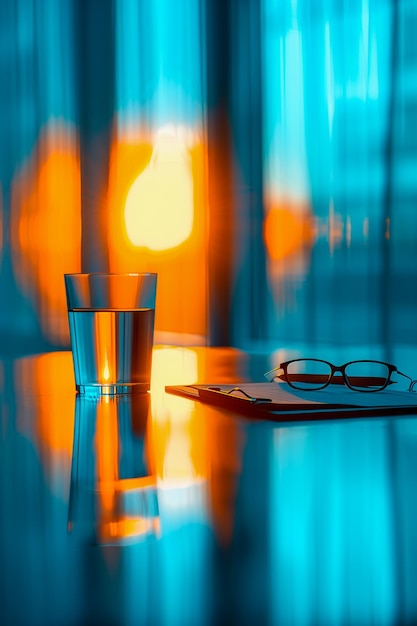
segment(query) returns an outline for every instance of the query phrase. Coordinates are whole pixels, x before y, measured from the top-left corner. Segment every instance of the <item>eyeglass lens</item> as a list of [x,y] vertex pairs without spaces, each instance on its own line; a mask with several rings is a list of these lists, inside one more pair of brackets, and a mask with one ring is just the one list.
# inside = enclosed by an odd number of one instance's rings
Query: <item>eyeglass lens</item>
[[[319,389],[325,386],[329,383],[332,376],[332,369],[329,363],[322,361],[310,359],[305,359],[291,362],[287,365],[287,381],[295,388],[302,390],[310,390]],[[347,365],[345,369],[345,376],[350,387],[357,390],[376,390],[381,389],[385,386],[390,374],[389,368],[383,363],[375,361],[355,361]],[[344,380],[341,372],[336,372],[331,380],[332,384],[339,383],[343,384]]]
[[332,374],[332,370],[329,364],[325,362],[307,359],[294,361],[287,364],[287,382],[289,383],[295,388],[302,390],[319,389],[328,384]]

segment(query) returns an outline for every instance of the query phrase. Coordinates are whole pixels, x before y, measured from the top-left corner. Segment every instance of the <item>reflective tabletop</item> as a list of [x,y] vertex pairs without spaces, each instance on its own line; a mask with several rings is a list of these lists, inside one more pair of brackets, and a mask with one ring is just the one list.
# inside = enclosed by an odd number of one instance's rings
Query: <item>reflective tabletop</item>
[[412,624],[417,622],[417,497],[417,415],[288,423],[254,420],[165,393],[165,385],[259,381],[271,365],[271,356],[218,348],[181,348],[157,346],[154,350],[151,394],[93,400],[75,395],[71,352],[54,352],[0,361],[1,402],[0,441],[0,619],[2,626],[116,625],[343,624]]

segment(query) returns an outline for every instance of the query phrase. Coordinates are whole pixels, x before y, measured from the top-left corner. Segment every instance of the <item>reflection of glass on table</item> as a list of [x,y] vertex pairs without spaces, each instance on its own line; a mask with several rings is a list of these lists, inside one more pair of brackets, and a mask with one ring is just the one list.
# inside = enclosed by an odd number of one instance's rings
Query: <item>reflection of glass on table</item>
[[159,513],[156,477],[148,475],[145,439],[149,406],[149,394],[125,395],[94,399],[88,396],[77,396],[76,401],[70,497],[68,517],[68,530],[87,535],[91,541],[101,543],[124,543],[144,535],[159,533]]

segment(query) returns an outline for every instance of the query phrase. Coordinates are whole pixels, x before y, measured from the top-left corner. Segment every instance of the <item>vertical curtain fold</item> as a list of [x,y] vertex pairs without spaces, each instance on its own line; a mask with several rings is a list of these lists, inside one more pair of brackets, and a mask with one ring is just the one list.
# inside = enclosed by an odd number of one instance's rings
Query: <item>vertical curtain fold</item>
[[111,144],[113,132],[115,101],[115,10],[113,0],[76,0],[76,29],[74,33],[74,51],[76,56],[78,85],[81,183],[82,243],[82,271],[107,271],[109,266],[108,253],[106,247],[107,221],[107,206],[106,206]]
[[263,205],[262,128],[262,58],[261,53],[262,25],[260,4],[247,1],[226,0],[228,1],[206,3],[206,78],[209,206],[210,211],[209,286],[209,321],[208,340],[211,345],[240,345],[251,339],[263,339],[268,325],[268,291],[263,230],[264,209]]
[[210,243],[208,253],[209,291],[209,309],[208,336],[211,345],[230,345],[232,332],[231,322],[232,302],[232,275],[234,243],[235,206],[233,172],[233,143],[230,112],[231,66],[230,33],[232,15],[230,0],[214,0],[204,6],[205,43],[206,112],[207,155],[208,159],[207,178],[208,176],[209,234]]

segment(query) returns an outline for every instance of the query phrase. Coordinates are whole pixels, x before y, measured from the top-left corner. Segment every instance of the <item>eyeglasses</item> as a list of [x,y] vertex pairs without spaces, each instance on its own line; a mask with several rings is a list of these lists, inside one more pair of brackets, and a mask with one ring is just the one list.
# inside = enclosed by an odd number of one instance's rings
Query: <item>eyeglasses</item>
[[354,391],[367,392],[375,392],[384,390],[388,385],[393,383],[391,376],[394,372],[410,380],[408,391],[416,391],[417,381],[399,371],[397,367],[388,363],[372,360],[360,360],[352,361],[340,366],[336,366],[329,362],[323,360],[306,358],[308,359],[296,359],[282,363],[277,367],[267,372],[264,376],[271,381],[278,379],[285,381],[293,388],[298,390],[311,391],[323,389],[330,384],[344,384]]

